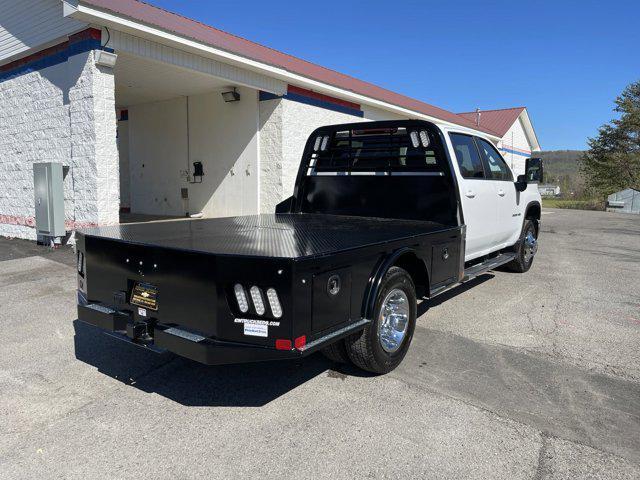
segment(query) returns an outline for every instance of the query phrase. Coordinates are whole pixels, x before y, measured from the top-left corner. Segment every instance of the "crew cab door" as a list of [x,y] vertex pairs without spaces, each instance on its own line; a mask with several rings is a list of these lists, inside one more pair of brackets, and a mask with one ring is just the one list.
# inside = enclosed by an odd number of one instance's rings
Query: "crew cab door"
[[497,202],[497,210],[498,216],[494,239],[495,247],[500,248],[514,243],[519,238],[522,221],[522,214],[518,206],[518,198],[514,183],[513,174],[497,150],[491,143],[484,139],[476,137],[476,141],[481,155],[486,174],[494,189]]
[[495,247],[495,233],[497,229],[499,202],[492,182],[487,179],[484,166],[473,136],[460,133],[451,132],[449,136],[455,153],[459,173],[458,180],[466,230],[466,241],[465,262],[487,253]]

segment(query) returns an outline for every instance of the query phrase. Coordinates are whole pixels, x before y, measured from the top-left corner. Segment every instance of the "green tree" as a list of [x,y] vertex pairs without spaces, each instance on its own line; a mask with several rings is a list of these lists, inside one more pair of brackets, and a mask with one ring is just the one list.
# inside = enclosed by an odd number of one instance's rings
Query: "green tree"
[[620,96],[616,98],[614,111],[618,113],[620,117],[600,127],[597,137],[588,139],[589,150],[581,157],[581,170],[586,180],[588,188],[600,195],[604,196],[629,187],[640,189],[640,80],[627,86]]

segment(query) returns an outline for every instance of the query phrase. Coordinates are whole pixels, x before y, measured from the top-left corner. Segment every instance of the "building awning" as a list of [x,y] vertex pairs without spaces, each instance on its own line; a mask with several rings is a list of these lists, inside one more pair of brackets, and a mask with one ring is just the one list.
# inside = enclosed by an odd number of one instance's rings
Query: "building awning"
[[489,129],[475,126],[473,122],[457,114],[369,83],[278,51],[151,5],[135,0],[65,0],[65,15],[99,25],[110,26],[126,33],[153,40],[210,56],[264,74],[268,74],[288,83],[322,93],[374,106],[403,115],[451,124],[482,132],[497,139],[497,135]]

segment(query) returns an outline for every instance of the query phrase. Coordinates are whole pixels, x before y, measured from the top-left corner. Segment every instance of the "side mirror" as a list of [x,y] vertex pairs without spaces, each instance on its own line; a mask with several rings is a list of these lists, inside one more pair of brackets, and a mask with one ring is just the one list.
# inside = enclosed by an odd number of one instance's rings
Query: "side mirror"
[[515,183],[515,187],[516,191],[521,192],[527,189],[527,177],[524,175],[519,175]]
[[526,161],[525,171],[526,181],[528,183],[543,183],[543,163],[542,158],[528,158]]

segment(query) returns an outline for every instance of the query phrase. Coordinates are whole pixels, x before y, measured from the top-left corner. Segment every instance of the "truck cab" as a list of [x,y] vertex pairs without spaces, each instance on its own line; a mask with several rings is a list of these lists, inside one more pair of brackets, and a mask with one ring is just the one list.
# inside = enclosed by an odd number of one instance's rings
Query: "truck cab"
[[541,198],[537,186],[541,175],[537,171],[541,162],[528,160],[527,168],[530,173],[529,183],[523,190],[522,185],[527,180],[516,177],[497,149],[488,139],[470,131],[454,127],[440,126],[452,157],[456,160],[453,165],[456,175],[466,231],[465,261],[468,262],[514,245],[519,240],[526,217],[535,220],[536,238],[539,232]]
[[540,215],[540,197],[535,183],[542,169],[540,162],[528,161],[527,174],[515,177],[493,145],[475,132],[415,120],[332,125],[316,129],[307,140],[292,196],[278,205],[274,214],[92,228],[78,232],[78,318],[144,348],[168,350],[208,365],[294,358],[320,351],[334,361],[352,363],[370,372],[385,373],[396,368],[409,348],[417,319],[417,302],[433,297],[488,270],[503,265],[521,273],[529,270],[537,249]]

